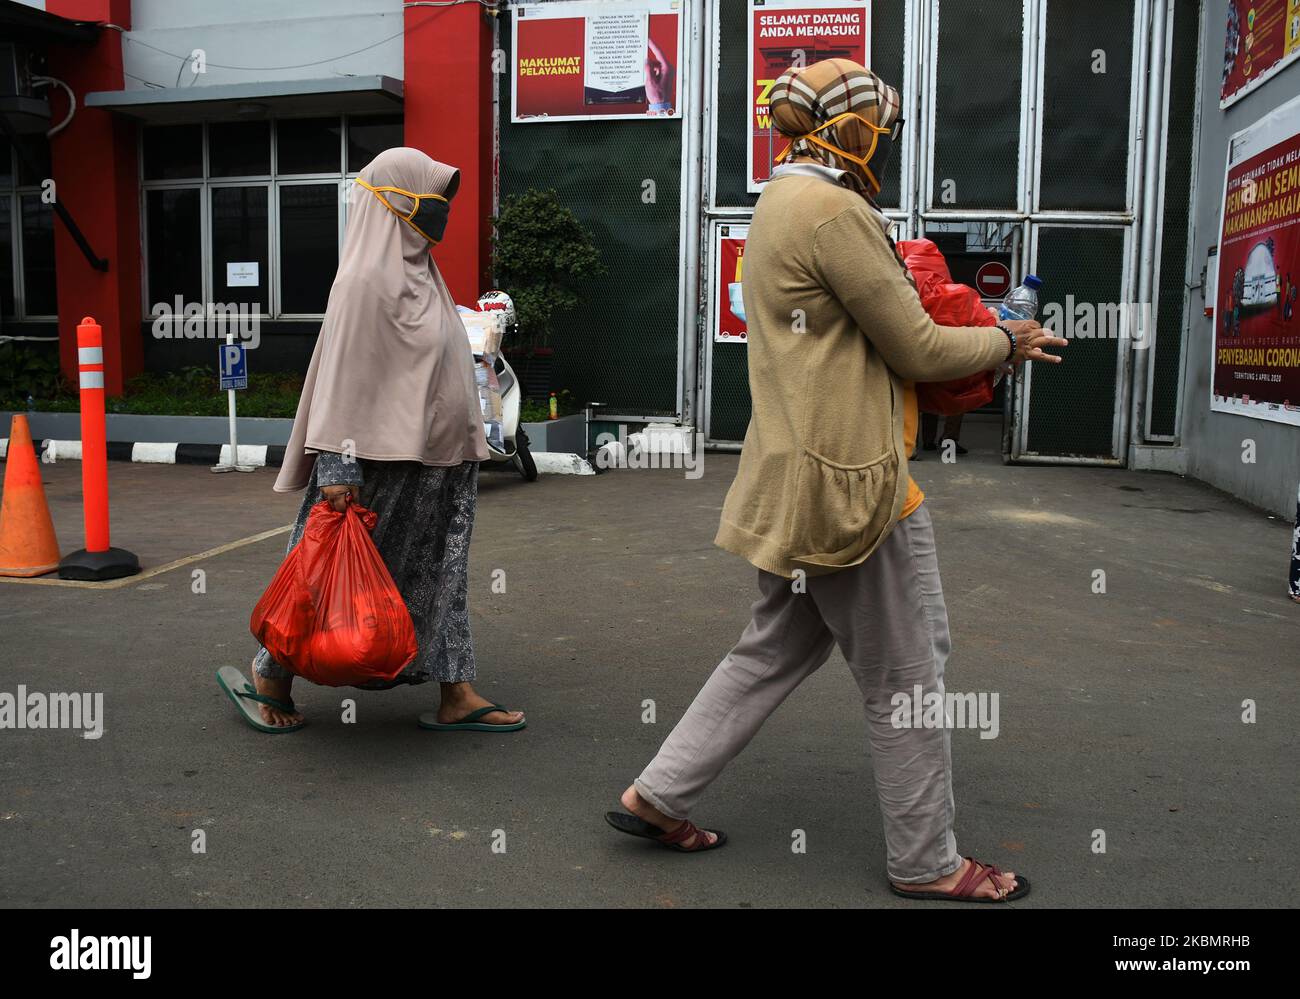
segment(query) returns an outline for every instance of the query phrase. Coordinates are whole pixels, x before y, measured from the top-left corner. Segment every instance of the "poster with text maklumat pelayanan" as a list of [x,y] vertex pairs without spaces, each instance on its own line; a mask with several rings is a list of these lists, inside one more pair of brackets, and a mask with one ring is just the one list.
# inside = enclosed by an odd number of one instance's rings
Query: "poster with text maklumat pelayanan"
[[773,164],[790,142],[771,129],[769,109],[771,90],[777,79],[792,66],[805,66],[829,58],[845,58],[869,66],[870,6],[868,0],[825,0],[821,3],[810,3],[805,0],[749,0],[749,70],[750,92],[748,161],[748,190],[755,194],[770,177]]
[[513,10],[512,122],[555,122],[613,119],[681,118],[680,0],[644,0],[640,2],[581,2],[522,5]]
[[1300,426],[1300,240],[1300,101],[1299,97],[1233,138],[1226,178],[1218,266],[1212,387],[1212,409]]

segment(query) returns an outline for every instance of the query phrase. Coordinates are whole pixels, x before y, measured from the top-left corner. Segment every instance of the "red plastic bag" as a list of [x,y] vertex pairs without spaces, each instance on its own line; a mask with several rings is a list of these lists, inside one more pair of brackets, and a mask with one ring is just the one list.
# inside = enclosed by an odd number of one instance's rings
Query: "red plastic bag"
[[416,656],[418,645],[408,609],[369,534],[378,519],[374,512],[350,503],[343,514],[334,511],[326,500],[311,508],[301,541],[287,556],[254,609],[249,623],[253,634],[278,664],[311,682],[329,686],[360,685],[374,680],[393,680]]
[[[932,240],[919,240],[898,242],[898,248],[917,285],[922,304],[936,324],[953,327],[995,326],[997,321],[984,305],[977,291],[953,282],[944,257]],[[919,409],[942,416],[958,415],[990,404],[994,397],[995,376],[993,372],[981,372],[970,376],[939,383],[917,383],[916,388]]]

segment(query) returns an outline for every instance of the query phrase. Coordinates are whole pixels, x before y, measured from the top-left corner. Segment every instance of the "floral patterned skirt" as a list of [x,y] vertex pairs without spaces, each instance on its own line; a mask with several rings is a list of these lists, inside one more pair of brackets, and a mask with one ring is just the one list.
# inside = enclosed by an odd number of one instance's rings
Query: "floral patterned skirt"
[[[364,477],[359,503],[377,513],[378,521],[371,535],[411,614],[419,646],[417,656],[394,681],[365,684],[366,689],[382,689],[405,684],[472,681],[477,673],[468,612],[468,562],[477,495],[478,464],[471,462],[449,467],[429,467],[416,462],[357,460]],[[286,549],[291,551],[302,537],[309,511],[320,500],[317,473],[314,469]],[[285,678],[292,674],[277,664],[263,647],[253,661],[257,674],[265,678]]]

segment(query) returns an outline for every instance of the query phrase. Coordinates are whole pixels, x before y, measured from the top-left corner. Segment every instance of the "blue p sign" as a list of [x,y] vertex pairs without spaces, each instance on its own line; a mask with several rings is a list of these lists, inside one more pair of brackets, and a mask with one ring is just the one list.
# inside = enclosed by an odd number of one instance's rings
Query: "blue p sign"
[[239,344],[224,344],[219,347],[219,364],[220,386],[221,390],[248,389],[248,380],[246,348]]

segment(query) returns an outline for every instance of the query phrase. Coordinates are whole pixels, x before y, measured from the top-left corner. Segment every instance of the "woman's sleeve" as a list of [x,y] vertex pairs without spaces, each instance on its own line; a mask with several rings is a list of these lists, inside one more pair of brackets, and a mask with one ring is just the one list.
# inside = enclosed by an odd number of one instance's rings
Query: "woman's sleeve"
[[362,485],[364,480],[360,464],[355,458],[350,458],[334,452],[318,452],[316,460],[316,483],[318,487],[341,485]]
[[989,370],[1006,360],[1011,346],[1005,333],[995,327],[962,328],[937,326],[926,312],[879,224],[863,209],[848,209],[819,227],[814,240],[814,260],[818,273],[883,357],[887,365],[901,378],[920,382],[945,381]]

